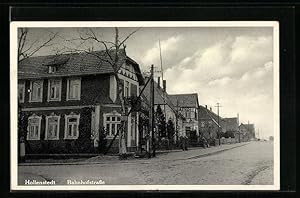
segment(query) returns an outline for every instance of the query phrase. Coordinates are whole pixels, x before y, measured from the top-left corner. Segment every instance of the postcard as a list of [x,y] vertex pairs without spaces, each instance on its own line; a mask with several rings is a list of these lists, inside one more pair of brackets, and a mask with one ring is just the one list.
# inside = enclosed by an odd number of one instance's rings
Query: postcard
[[11,153],[11,190],[272,190],[280,190],[279,104],[279,22],[272,21],[123,21],[27,22],[23,21],[10,23],[10,39]]

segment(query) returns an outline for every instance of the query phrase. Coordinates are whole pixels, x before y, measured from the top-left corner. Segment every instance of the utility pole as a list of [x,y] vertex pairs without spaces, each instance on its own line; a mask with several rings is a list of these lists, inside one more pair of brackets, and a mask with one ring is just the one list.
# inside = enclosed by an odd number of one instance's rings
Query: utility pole
[[218,119],[218,129],[219,143],[219,147],[221,144],[221,139],[220,141],[221,137],[220,132],[220,128],[219,115],[219,108],[223,106],[220,106],[220,104],[218,101],[217,106],[214,107],[217,107]]
[[164,103],[163,104],[164,110],[165,122],[166,120],[165,125],[165,135],[169,135],[167,133],[167,122],[166,107],[166,99],[165,101],[166,95],[166,90],[164,86],[163,70],[163,63],[161,50],[161,46],[160,39],[159,40],[159,44],[160,58],[161,72],[161,76],[164,90],[163,88],[163,101]]
[[161,47],[160,40],[159,38],[159,42],[160,56],[160,60],[161,68],[162,82],[163,80],[163,67],[162,64],[163,66],[162,62],[163,64],[162,58]]
[[150,128],[152,136],[152,146],[153,156],[154,158],[156,154],[155,153],[155,142],[154,125],[154,67],[155,66],[151,65],[151,79],[150,84],[151,82],[150,87]]

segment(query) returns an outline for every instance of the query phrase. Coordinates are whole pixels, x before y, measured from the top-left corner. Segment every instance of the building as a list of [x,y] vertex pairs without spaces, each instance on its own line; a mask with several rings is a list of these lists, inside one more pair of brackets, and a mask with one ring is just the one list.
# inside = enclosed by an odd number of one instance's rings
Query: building
[[185,119],[183,123],[184,130],[190,141],[190,143],[197,143],[198,141],[199,133],[198,112],[199,103],[198,102],[198,94],[196,93],[192,93],[190,94],[179,94],[169,95],[171,101],[179,112],[185,117]]
[[[26,137],[26,154],[42,154],[51,153],[58,154],[73,153],[96,152],[99,145],[99,139],[100,133],[104,133],[108,145],[117,133],[121,122],[121,104],[117,97],[117,82],[114,71],[108,60],[110,60],[106,51],[98,51],[89,53],[79,53],[31,57],[20,62],[18,66],[18,94],[20,111],[28,117]],[[133,97],[139,95],[139,87],[145,83],[138,64],[127,55],[125,49],[119,51],[119,60],[116,65],[119,69],[117,74],[124,91],[124,98]],[[125,118],[128,122],[127,126],[126,141],[127,148],[130,150],[135,150],[138,144],[138,112],[134,112]],[[111,150],[118,153],[118,137],[117,135]],[[111,51],[110,56],[114,57],[115,52]]]
[[226,138],[230,137],[232,138],[236,138],[237,142],[240,140],[238,117],[234,117],[230,118],[223,118],[222,123],[225,130],[225,136]]
[[218,132],[220,132],[220,135],[225,132],[224,124],[225,123],[221,124],[223,119],[214,113],[211,108],[209,109],[207,108],[207,104],[205,107],[200,105],[198,110],[199,114],[199,131],[201,138],[202,136],[212,145],[218,144],[218,141],[219,137]]
[[[156,113],[159,106],[163,113],[166,121],[166,124],[170,119],[174,125],[175,132],[173,136],[174,143],[175,142],[177,142],[180,136],[184,136],[185,132],[183,126],[184,121],[184,116],[179,113],[176,109],[170,98],[170,96],[166,91],[166,81],[164,81],[163,85],[163,89],[160,85],[160,80],[158,77],[158,82],[154,82],[154,109]],[[150,100],[150,83],[148,83],[145,88],[144,93],[143,93],[149,102]],[[168,137],[168,134],[164,133],[165,134],[158,134],[158,138]],[[146,81],[149,79],[147,78],[144,80]]]
[[246,141],[250,141],[255,139],[255,129],[254,124],[245,124],[241,123],[239,127],[239,130],[241,134],[241,141],[245,142]]

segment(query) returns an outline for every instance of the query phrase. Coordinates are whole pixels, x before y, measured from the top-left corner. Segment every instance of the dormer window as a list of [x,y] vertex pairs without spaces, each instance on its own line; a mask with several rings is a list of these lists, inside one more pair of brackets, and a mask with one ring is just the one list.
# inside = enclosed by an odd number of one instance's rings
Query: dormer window
[[67,63],[69,59],[70,58],[64,55],[57,55],[53,57],[52,57],[44,63],[42,64],[48,67],[48,73],[51,74],[56,73],[56,72],[59,66],[60,67],[61,67]]
[[57,67],[55,66],[48,66],[49,71],[50,75],[51,73],[55,73],[57,71]]

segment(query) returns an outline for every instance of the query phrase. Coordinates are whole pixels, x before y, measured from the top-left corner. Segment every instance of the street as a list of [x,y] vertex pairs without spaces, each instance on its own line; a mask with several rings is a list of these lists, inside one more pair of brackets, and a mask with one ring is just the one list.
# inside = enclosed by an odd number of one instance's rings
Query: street
[[248,185],[273,185],[273,143],[269,141],[265,142],[251,142],[213,147],[205,149],[201,148],[191,149],[187,151],[174,152],[159,154],[156,158],[146,159],[116,160],[115,158],[102,160],[98,158],[89,159],[84,163],[80,164],[58,165],[36,165],[32,166],[18,165],[19,176],[18,179],[19,185],[23,185],[25,180],[36,180],[40,181],[47,180],[53,180],[58,184],[63,185],[67,184],[67,180],[90,180],[94,181],[101,180],[108,184],[176,184],[207,185],[237,185],[241,184]]

